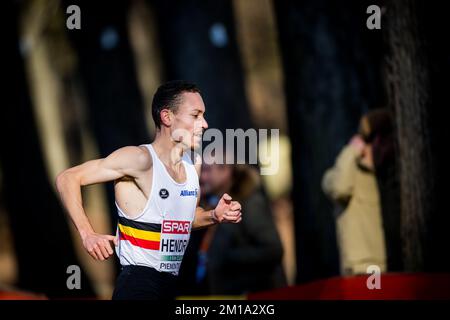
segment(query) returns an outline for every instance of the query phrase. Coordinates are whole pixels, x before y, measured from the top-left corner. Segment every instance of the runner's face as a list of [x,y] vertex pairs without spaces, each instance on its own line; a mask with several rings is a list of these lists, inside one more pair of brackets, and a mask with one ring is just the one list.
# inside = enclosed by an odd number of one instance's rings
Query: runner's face
[[172,129],[172,136],[176,142],[182,143],[186,149],[197,149],[200,145],[203,132],[208,126],[208,125],[204,117],[205,111],[205,106],[201,96],[197,93],[186,92],[182,94],[180,105],[174,115],[174,119]]

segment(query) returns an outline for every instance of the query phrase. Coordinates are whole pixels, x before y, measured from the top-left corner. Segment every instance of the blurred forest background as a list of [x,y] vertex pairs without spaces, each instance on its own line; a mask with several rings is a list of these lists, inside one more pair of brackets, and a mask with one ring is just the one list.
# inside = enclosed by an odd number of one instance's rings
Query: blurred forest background
[[[337,154],[357,130],[361,115],[373,108],[388,107],[395,114],[399,191],[398,197],[404,271],[449,272],[448,236],[449,214],[446,187],[449,176],[448,139],[450,135],[446,116],[450,59],[446,38],[448,32],[444,4],[416,0],[356,1],[308,0],[291,1],[263,0],[168,1],[156,0],[100,1],[30,0],[4,2],[3,16],[8,26],[3,47],[8,56],[3,59],[7,87],[0,117],[0,287],[15,288],[52,297],[110,297],[117,269],[115,261],[95,262],[84,251],[77,233],[68,221],[56,194],[54,184],[55,176],[66,168],[94,158],[104,157],[121,146],[150,143],[155,133],[150,111],[152,96],[158,86],[166,80],[182,79],[194,82],[201,88],[210,128],[276,128],[280,129],[280,172],[276,175],[263,177],[284,249],[283,264],[289,286],[339,274],[339,260],[332,205],[320,189],[322,175],[333,163]],[[96,232],[115,233],[115,212],[112,184],[87,187],[83,192],[87,212]],[[67,290],[67,266],[80,265],[83,271],[82,290]],[[366,8],[372,4],[382,7],[381,30],[368,30]],[[81,10],[81,30],[66,29],[66,7],[77,4]]]

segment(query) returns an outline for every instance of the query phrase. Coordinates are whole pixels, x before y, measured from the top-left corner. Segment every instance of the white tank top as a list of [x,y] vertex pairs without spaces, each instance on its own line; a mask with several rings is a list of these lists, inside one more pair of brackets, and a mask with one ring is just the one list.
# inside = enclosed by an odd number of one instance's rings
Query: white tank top
[[197,197],[199,190],[199,180],[197,172],[190,156],[186,153],[182,156],[182,161],[186,174],[186,181],[178,184],[168,173],[164,165],[158,157],[151,144],[143,145],[148,148],[153,160],[153,167],[152,188],[143,212],[135,218],[131,219],[121,210],[116,202],[118,213],[118,219],[117,234],[120,241],[116,247],[116,253],[120,260],[121,265],[138,265],[151,267],[162,272],[167,272],[177,275],[189,240],[197,202]]

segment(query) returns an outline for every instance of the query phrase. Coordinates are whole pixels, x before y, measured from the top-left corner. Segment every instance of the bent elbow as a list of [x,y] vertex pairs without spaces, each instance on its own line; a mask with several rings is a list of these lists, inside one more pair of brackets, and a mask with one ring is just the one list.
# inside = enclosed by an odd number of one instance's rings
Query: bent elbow
[[334,171],[327,171],[324,176],[321,182],[322,192],[330,199],[337,202],[343,201],[347,201],[351,197],[352,193],[352,189],[350,185],[343,180],[338,177],[336,177]]
[[323,193],[329,197],[331,197],[332,192],[334,188],[334,183],[335,179],[334,178],[334,174],[333,170],[329,169],[324,174],[321,181],[321,186]]
[[61,171],[56,177],[55,182],[56,189],[59,191],[61,190],[63,183],[64,185],[65,175],[65,171]]
[[60,192],[72,177],[72,175],[68,169],[63,171],[58,174],[55,180],[55,185],[57,190]]

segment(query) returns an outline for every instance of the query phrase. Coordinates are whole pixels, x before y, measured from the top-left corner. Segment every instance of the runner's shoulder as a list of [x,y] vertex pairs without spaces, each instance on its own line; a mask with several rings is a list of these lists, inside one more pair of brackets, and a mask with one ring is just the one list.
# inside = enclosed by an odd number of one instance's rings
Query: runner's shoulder
[[135,169],[144,171],[152,168],[153,163],[152,158],[148,150],[145,146],[126,146],[119,149],[123,156],[127,157],[127,162],[131,164]]

